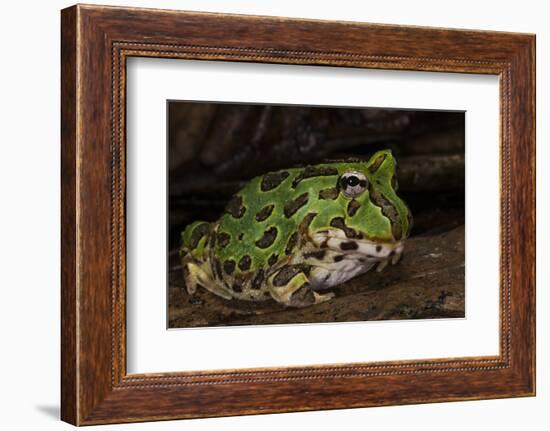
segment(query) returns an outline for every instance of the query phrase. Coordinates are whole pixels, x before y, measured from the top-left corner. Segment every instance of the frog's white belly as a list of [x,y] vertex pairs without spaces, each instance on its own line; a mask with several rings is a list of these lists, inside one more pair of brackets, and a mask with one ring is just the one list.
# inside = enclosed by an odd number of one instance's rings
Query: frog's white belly
[[326,289],[338,285],[347,281],[356,276],[366,272],[372,268],[375,264],[375,262],[361,262],[357,259],[349,257],[345,258],[341,261],[328,264],[323,264],[323,266],[315,266],[312,271],[309,278],[311,284],[314,289]]
[[[309,280],[315,290],[326,289],[340,284],[368,271],[378,264],[377,271],[383,270],[390,261],[394,264],[398,262],[403,250],[403,244],[399,242],[390,244],[386,243],[377,243],[366,240],[355,239],[351,240],[342,235],[340,231],[331,231],[315,234],[313,238],[314,247],[320,247],[323,243],[326,252],[322,261],[307,258],[306,262],[313,266]],[[354,249],[344,251],[343,243],[349,246],[350,242],[354,243]],[[336,261],[335,256],[339,256],[340,260]]]

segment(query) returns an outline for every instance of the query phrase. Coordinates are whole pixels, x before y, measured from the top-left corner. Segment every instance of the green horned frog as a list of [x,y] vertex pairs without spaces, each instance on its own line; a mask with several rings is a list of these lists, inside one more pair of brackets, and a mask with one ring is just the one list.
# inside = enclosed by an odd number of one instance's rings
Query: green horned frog
[[412,218],[407,205],[396,195],[395,160],[390,150],[376,152],[368,161],[332,162],[271,172],[252,179],[230,200],[222,216],[214,222],[197,221],[187,226],[182,235],[181,258],[187,290],[192,295],[199,285],[222,298],[261,301],[271,298],[287,306],[302,307],[331,299],[335,294],[323,292],[375,267],[380,271],[390,262],[397,263],[403,251],[404,241],[410,233]]

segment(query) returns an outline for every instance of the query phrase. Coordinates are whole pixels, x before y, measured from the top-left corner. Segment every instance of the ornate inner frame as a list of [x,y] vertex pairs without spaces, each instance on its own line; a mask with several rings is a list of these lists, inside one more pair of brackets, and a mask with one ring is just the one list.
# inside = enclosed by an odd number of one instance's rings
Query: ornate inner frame
[[[297,411],[535,395],[535,169],[534,113],[535,79],[534,74],[535,40],[534,35],[288,19],[80,5],[62,10],[62,419],[77,425],[276,412]],[[126,264],[125,260],[126,138],[126,59],[133,56],[387,69],[491,74],[500,76],[500,97],[501,210],[500,221],[500,354],[495,356],[218,371],[142,374],[126,374]]]

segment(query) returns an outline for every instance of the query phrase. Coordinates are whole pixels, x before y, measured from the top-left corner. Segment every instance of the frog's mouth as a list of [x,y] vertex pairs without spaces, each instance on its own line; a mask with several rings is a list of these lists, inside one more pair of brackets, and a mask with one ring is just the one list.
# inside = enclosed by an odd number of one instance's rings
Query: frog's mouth
[[357,258],[372,266],[378,262],[377,271],[380,271],[386,267],[388,263],[397,264],[402,256],[404,245],[402,241],[388,242],[378,242],[362,238],[348,238],[343,231],[339,229],[331,229],[317,232],[313,234],[312,240],[317,247],[334,251],[353,258]]

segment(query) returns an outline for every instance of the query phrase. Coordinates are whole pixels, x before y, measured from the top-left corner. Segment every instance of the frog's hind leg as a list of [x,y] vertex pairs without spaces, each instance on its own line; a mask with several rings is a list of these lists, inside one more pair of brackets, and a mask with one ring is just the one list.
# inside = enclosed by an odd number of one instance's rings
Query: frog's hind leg
[[230,293],[218,286],[211,276],[198,265],[195,263],[189,262],[184,265],[184,275],[187,291],[191,295],[193,295],[199,285],[214,294],[227,299],[231,299],[232,297]]
[[199,285],[204,287],[208,282],[209,278],[207,274],[201,269],[199,265],[190,262],[183,265],[183,270],[186,288],[189,295],[191,295],[195,293]]
[[314,292],[308,278],[309,266],[305,265],[288,265],[281,268],[270,277],[269,282],[269,290],[272,297],[278,302],[290,307],[304,307],[326,301],[334,297],[333,293],[324,294],[322,295]]

